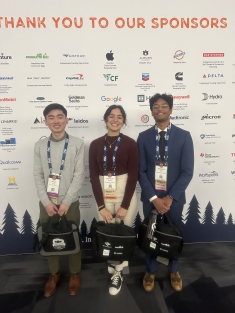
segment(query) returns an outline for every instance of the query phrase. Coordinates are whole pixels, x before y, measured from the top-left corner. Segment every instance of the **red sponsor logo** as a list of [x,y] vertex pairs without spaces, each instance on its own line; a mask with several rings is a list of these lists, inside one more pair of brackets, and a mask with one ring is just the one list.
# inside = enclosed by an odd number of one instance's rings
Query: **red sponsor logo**
[[186,95],[182,96],[176,95],[178,96],[173,96],[173,99],[178,99],[176,100],[185,99],[189,99],[190,97],[190,95]]
[[203,57],[224,57],[224,53],[203,53]]

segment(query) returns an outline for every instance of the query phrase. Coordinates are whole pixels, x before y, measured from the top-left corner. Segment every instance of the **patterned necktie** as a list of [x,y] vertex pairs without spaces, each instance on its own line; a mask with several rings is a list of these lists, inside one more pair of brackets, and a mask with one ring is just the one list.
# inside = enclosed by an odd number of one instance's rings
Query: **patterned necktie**
[[161,131],[159,134],[160,136],[159,147],[161,160],[163,161],[164,160],[165,150],[165,136],[166,132],[165,131]]

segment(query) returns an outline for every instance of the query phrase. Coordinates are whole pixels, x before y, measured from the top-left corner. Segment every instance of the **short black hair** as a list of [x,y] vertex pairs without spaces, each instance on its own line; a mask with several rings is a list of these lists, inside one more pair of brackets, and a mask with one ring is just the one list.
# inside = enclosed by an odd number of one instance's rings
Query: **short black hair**
[[171,110],[173,107],[173,96],[169,94],[163,93],[165,94],[161,94],[157,93],[155,94],[149,99],[150,108],[151,112],[153,108],[153,104],[159,99],[162,99],[166,101],[168,104]]
[[115,109],[119,109],[121,112],[123,118],[123,122],[126,126],[126,115],[125,111],[121,105],[113,105],[109,106],[105,113],[103,117],[104,121],[107,121],[108,116],[110,115],[112,110]]
[[60,104],[56,103],[52,103],[47,106],[46,107],[43,112],[44,117],[46,118],[46,117],[49,113],[50,111],[58,109],[58,110],[62,110],[65,116],[67,117],[67,110]]

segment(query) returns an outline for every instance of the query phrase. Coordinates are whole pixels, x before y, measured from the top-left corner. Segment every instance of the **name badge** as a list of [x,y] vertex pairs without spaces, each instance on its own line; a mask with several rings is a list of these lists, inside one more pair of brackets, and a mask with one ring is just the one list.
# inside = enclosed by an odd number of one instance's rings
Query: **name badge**
[[52,173],[52,174],[49,175],[47,189],[47,194],[49,198],[54,204],[58,204],[59,190],[60,179],[60,175]]
[[162,190],[166,191],[167,189],[167,165],[165,165],[162,163],[158,164],[156,164],[155,169],[155,189],[158,190]]
[[116,199],[116,177],[115,172],[111,172],[105,171],[104,174],[104,199]]

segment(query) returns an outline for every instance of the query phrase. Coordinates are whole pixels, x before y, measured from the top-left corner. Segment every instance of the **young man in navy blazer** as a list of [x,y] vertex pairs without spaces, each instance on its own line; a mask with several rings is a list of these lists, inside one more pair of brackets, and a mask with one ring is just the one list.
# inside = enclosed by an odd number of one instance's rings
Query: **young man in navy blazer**
[[[155,125],[145,131],[140,133],[137,141],[139,152],[139,182],[142,189],[141,198],[143,205],[144,218],[148,218],[152,210],[156,209],[159,214],[167,213],[173,224],[180,225],[183,208],[186,201],[185,196],[185,191],[193,176],[194,160],[194,154],[192,138],[189,132],[177,127],[170,123],[170,116],[172,112],[173,102],[173,97],[170,95],[157,93],[149,99],[151,113],[155,121]],[[153,291],[155,275],[158,267],[158,261],[151,254],[146,254],[146,272],[143,281],[143,286],[146,291]],[[182,291],[182,280],[179,273],[179,262],[178,261],[170,261],[168,266],[170,274],[172,288],[177,291]]]

